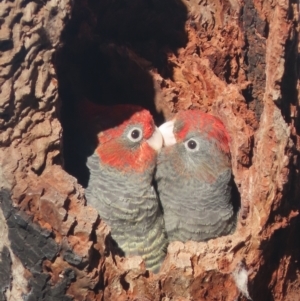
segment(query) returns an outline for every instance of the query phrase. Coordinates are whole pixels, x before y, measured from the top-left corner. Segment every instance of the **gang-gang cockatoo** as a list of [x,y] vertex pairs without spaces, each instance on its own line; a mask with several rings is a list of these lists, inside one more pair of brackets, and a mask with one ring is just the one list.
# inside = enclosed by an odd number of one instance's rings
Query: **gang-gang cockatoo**
[[87,160],[87,164],[90,174],[89,180],[85,192],[87,203],[97,209],[102,219],[110,226],[112,237],[116,242],[125,255],[140,255],[145,261],[147,267],[152,271],[157,272],[161,263],[164,259],[167,246],[167,241],[163,217],[156,193],[152,185],[154,171],[158,152],[162,146],[163,140],[161,134],[154,124],[151,114],[146,110],[137,106],[127,105],[101,106],[86,100],[80,107],[80,113],[83,119],[85,138],[83,142],[90,150]]
[[158,194],[163,207],[166,230],[170,241],[180,241],[185,242],[189,240],[202,241],[231,233],[235,227],[235,215],[231,199],[231,165],[229,145],[229,136],[222,122],[217,118],[198,110],[188,110],[177,113],[172,120],[168,121],[159,127],[164,139],[165,146],[160,153],[158,157],[156,176]]

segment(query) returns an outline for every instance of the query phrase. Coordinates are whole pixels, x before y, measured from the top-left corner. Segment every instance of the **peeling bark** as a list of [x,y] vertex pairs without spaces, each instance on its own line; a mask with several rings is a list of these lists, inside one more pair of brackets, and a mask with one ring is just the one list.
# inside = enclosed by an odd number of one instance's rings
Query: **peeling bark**
[[[300,247],[299,228],[300,183],[299,174],[300,161],[299,76],[298,63],[299,49],[299,4],[294,1],[218,1],[173,0],[157,1],[113,0],[91,1],[27,1],[15,0],[0,2],[0,194],[0,300],[163,300],[223,300],[288,301],[297,300],[300,292],[299,259]],[[224,123],[231,137],[231,150],[234,181],[236,185],[235,199],[240,205],[237,230],[231,235],[204,242],[171,243],[160,273],[154,275],[146,269],[141,257],[124,258],[117,255],[109,230],[95,209],[85,205],[84,190],[88,177],[84,159],[72,152],[81,141],[77,134],[78,125],[74,113],[75,104],[83,97],[102,104],[130,103],[142,105],[150,110],[158,125],[179,110],[198,108],[218,116]]]

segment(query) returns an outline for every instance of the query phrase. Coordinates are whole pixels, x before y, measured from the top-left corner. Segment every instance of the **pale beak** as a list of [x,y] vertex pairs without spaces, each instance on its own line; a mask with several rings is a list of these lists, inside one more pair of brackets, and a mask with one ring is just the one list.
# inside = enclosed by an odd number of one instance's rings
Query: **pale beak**
[[162,149],[163,142],[163,138],[160,132],[156,126],[155,129],[155,130],[152,136],[146,141],[149,145],[152,148],[157,151],[160,151],[161,147]]
[[176,144],[176,139],[173,132],[174,126],[174,121],[172,120],[164,123],[159,127],[159,131],[160,131],[163,137],[164,142],[164,146],[170,146]]

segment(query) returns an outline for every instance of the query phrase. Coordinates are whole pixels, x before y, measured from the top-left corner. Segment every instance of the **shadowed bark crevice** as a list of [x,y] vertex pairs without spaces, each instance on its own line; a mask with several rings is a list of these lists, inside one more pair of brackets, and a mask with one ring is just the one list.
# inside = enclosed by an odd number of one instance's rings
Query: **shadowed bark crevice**
[[[300,163],[299,72],[299,8],[296,0],[273,2],[247,0],[241,1],[154,0],[20,1],[1,1],[0,18],[0,179],[1,186],[0,209],[0,299],[55,300],[98,300],[163,301],[167,300],[202,301],[213,299],[217,301],[245,301],[248,295],[259,301],[294,301],[299,299],[300,291],[299,258]],[[117,251],[108,228],[94,208],[87,206],[82,185],[86,186],[89,174],[85,166],[86,154],[77,156],[83,143],[76,113],[76,104],[85,98],[103,105],[126,103],[140,105],[151,111],[157,126],[180,110],[199,109],[217,116],[222,120],[231,138],[230,148],[235,186],[233,196],[240,207],[236,231],[232,234],[204,242],[170,243],[160,272],[155,275],[147,270],[140,257],[125,257]]]

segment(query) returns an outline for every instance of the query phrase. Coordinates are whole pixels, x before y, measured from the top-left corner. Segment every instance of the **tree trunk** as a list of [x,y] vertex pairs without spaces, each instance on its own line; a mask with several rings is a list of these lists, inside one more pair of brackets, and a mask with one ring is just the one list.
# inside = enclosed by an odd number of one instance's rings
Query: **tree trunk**
[[[115,300],[156,301],[217,300],[294,301],[299,299],[300,289],[299,255],[300,251],[300,226],[299,211],[300,197],[299,160],[300,142],[298,64],[299,7],[297,1],[175,0],[99,0],[53,1],[3,0],[0,4],[0,144],[0,184],[0,300]],[[85,163],[72,152],[80,142],[77,136],[74,107],[83,97],[102,104],[129,103],[142,105],[150,110],[158,124],[179,110],[198,108],[218,116],[224,123],[231,137],[230,145],[235,186],[234,199],[240,206],[236,233],[205,242],[174,242],[169,245],[167,255],[159,274],[149,273],[140,257],[125,258],[117,256],[111,242],[110,231],[93,208],[86,206],[83,188],[88,178]]]

